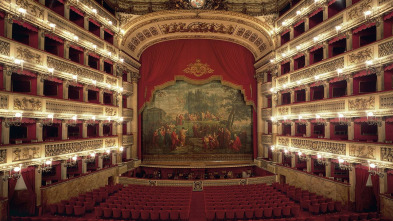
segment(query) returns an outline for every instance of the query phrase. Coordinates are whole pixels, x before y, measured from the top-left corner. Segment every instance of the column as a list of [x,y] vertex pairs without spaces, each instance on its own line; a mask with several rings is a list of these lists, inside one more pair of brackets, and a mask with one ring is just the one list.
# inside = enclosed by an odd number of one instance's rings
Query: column
[[89,30],[89,16],[85,16],[84,19],[84,28],[85,30]]
[[[281,46],[281,34],[277,34],[277,46],[278,44],[277,48]],[[285,29],[284,28],[284,30],[285,30]]]
[[352,5],[352,0],[346,0],[346,6],[347,8]]
[[291,103],[294,103],[295,101],[295,93],[294,89],[291,89],[290,92],[290,99]]
[[305,60],[305,66],[309,66],[310,64],[310,54],[309,50],[305,50],[304,52]]
[[330,85],[328,81],[324,81],[323,85],[324,87],[324,99],[328,99],[329,97],[329,95]]
[[348,124],[348,140],[353,140],[354,138],[354,122],[352,118],[347,120],[349,121]]
[[7,14],[5,20],[5,34],[4,32],[6,38],[12,39],[12,31],[13,23],[13,19],[11,14]]
[[42,174],[43,173],[39,172],[38,168],[35,168],[35,185],[36,201],[36,206],[40,206],[41,204],[41,192],[42,178]]
[[383,120],[379,123],[381,124],[378,124],[378,142],[382,143],[385,142],[385,137],[386,139],[385,135],[386,131],[385,127],[386,123],[385,120]]
[[45,5],[45,0],[39,0],[39,3],[43,5]]
[[110,154],[112,155],[111,160],[112,158],[112,165],[118,164],[117,163],[117,156],[116,158],[117,153],[113,152]]
[[306,96],[305,97],[306,101],[310,101],[310,96],[311,98],[310,93],[310,86],[308,85],[306,85],[305,90],[305,94]]
[[[282,104],[282,93],[280,92],[279,91],[277,95],[278,99],[278,103],[277,101],[278,105],[280,105]],[[275,109],[274,107],[273,109]]]
[[82,124],[82,138],[87,138],[87,126],[88,126],[85,120],[84,120]]
[[38,74],[37,79],[37,95],[39,96],[43,96],[44,86],[44,78],[43,74]]
[[63,55],[64,53],[64,58],[67,59],[69,59],[69,54],[70,42],[68,41],[64,41],[64,50],[62,51],[64,51]]
[[377,91],[383,91],[384,89],[384,71],[383,67],[378,67],[377,70],[377,74],[376,72],[377,78]]
[[291,167],[294,168],[296,167],[296,160],[297,156],[296,153],[292,152],[291,155]]
[[280,123],[279,123],[277,127],[277,133],[278,135],[282,135],[282,125],[284,124]]
[[327,4],[323,6],[323,21],[327,20],[328,18],[328,5]]
[[97,167],[98,170],[103,168],[103,158],[102,154],[100,155],[99,155],[97,159],[98,159],[98,169]]
[[379,177],[380,191],[381,194],[385,194],[388,190],[387,189],[388,185],[387,187],[387,173],[385,172],[385,168],[379,168],[380,172],[384,173],[383,174],[383,177]]
[[291,56],[289,63],[290,61],[290,72],[293,72],[294,70],[294,60]]
[[132,99],[131,107],[134,109],[133,113],[133,117],[131,123],[131,132],[134,136],[134,141],[132,145],[132,158],[134,159],[138,159],[139,157],[138,148],[137,143],[138,145],[138,136],[137,138],[138,130],[138,117],[137,112],[138,114],[137,107],[137,95],[138,97],[137,89],[138,87],[137,82],[140,77],[138,72],[132,72],[131,79],[132,86],[133,90],[133,92],[131,96],[131,101]]
[[102,57],[100,57],[99,62],[99,69],[100,71],[104,71],[104,58]]
[[280,164],[284,163],[283,162],[283,152],[280,151],[277,155],[278,157],[277,162]]
[[264,128],[264,123],[262,119],[262,108],[265,107],[267,107],[267,105],[265,106],[266,100],[268,99],[262,99],[265,98],[262,94],[261,87],[262,87],[263,77],[264,74],[262,73],[257,73],[255,76],[255,77],[257,81],[257,144],[258,156],[260,155],[259,152],[263,150],[262,137],[263,132]]
[[69,20],[70,16],[70,4],[67,0],[64,5],[64,17]]
[[325,167],[326,177],[330,177],[332,176],[331,173],[331,159],[329,158],[324,160],[328,163],[325,165]]
[[352,36],[353,38],[352,31],[350,30],[345,33],[346,37],[346,45],[347,51],[348,51],[352,50],[353,46],[352,40]]
[[84,50],[84,56],[83,54],[84,58],[83,62],[84,60],[84,65],[88,66],[88,60],[89,56],[87,55],[89,55],[89,51],[88,50]]
[[63,81],[63,99],[68,100],[69,96],[68,97],[69,86],[69,82],[67,81]]
[[100,38],[103,39],[104,39],[104,26],[100,26]]
[[60,165],[61,167],[61,180],[66,180],[67,178],[67,167],[65,165],[65,161],[62,161]]
[[308,160],[306,160],[307,172],[310,172],[308,173],[312,172],[312,159],[310,155],[307,155],[306,159]]
[[[119,125],[115,122],[113,122],[112,125],[112,135],[115,135],[113,136],[117,135],[117,125]],[[119,143],[119,146],[121,146],[121,143]]]
[[294,28],[292,25],[290,28],[290,39],[291,41],[294,37]]
[[4,87],[6,91],[11,91],[11,85],[12,67],[7,65],[5,65],[4,67],[3,74],[4,72],[3,77],[3,81]]
[[99,123],[99,136],[102,137],[103,135],[103,123],[101,120]]
[[[0,196],[4,198],[8,198],[8,181],[6,178],[5,182],[3,179],[4,175],[2,176],[0,176]],[[5,171],[6,174],[8,174],[8,171]]]
[[63,120],[62,123],[62,140],[67,140],[68,138],[68,129],[66,121]]
[[326,41],[324,42],[323,43],[323,60],[325,60],[329,58],[328,42]]
[[87,164],[85,160],[85,159],[80,160],[82,161],[82,174],[83,174],[87,173]]
[[309,30],[309,18],[307,15],[304,22],[305,30],[305,32]]
[[296,126],[294,122],[291,122],[291,136],[295,136],[296,133],[295,128],[296,130]]
[[100,88],[99,91],[99,103],[102,104],[103,104],[103,94],[104,92],[102,88]]
[[330,139],[330,123],[328,119],[326,119],[325,128],[325,139]]
[[40,123],[36,121],[36,138],[38,142],[42,142],[43,140],[43,125]]
[[306,130],[306,137],[311,137],[311,129],[312,125],[310,121],[308,120],[307,119]]
[[88,102],[88,85],[83,85],[83,102]]
[[347,96],[349,96],[353,94],[353,77],[351,76],[350,75],[348,79],[346,79],[347,83]]
[[376,25],[376,39],[377,41],[383,39],[384,31],[384,26],[383,21],[384,21],[382,16],[380,16],[377,18]]
[[281,67],[280,63],[277,63],[277,76],[281,76]]
[[2,127],[1,133],[2,137],[2,144],[7,145],[5,144],[9,144],[9,140],[10,132],[9,126],[8,128],[3,120],[1,123]]
[[126,158],[127,160],[131,159],[131,148],[133,147],[129,146],[125,146],[127,147],[124,147],[126,152]]
[[45,30],[41,29],[39,29],[38,32],[38,49],[43,50],[44,50],[45,44]]

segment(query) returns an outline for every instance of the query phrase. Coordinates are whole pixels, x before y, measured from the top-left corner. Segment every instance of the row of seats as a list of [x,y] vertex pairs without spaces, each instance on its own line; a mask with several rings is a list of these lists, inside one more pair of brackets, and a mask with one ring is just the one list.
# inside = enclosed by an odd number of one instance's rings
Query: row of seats
[[347,221],[364,220],[371,220],[375,221],[380,220],[380,219],[377,213],[373,212],[375,213],[358,213],[342,214],[327,216],[325,220],[328,221]]
[[118,219],[123,219],[144,220],[188,220],[189,216],[189,210],[143,210],[125,209],[111,208],[107,208],[95,207],[95,214],[96,218],[103,218],[107,219],[111,218]]
[[251,208],[247,209],[236,209],[214,210],[206,210],[206,216],[207,220],[215,220],[238,219],[242,220],[243,219],[251,219],[255,218],[256,219],[277,218],[286,217],[299,216],[300,212],[300,206],[294,206],[292,207],[287,207],[265,208],[259,208],[255,209]]

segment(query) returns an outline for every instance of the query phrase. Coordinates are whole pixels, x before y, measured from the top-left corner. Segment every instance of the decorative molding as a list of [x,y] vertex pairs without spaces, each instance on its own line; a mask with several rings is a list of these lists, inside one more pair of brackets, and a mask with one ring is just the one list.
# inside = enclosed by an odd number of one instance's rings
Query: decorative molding
[[103,148],[103,142],[102,138],[97,140],[77,141],[69,142],[65,143],[49,144],[45,145],[45,157],[57,156],[58,155],[66,154],[83,151],[91,150],[96,149]]
[[183,72],[193,75],[197,77],[200,77],[206,74],[211,74],[215,71],[214,70],[210,68],[210,66],[206,63],[201,63],[200,59],[196,59],[195,63],[191,63],[186,66],[188,67],[184,69]]
[[8,95],[0,95],[0,109],[8,109]]
[[289,138],[282,137],[278,137],[278,142],[277,140],[278,145],[287,146],[289,146],[290,140]]
[[105,82],[111,85],[117,85],[117,78],[113,78],[108,76],[106,76],[106,78]]
[[90,79],[95,80],[98,82],[103,82],[104,80],[104,75],[90,70],[86,68],[79,67],[70,63],[57,59],[53,58],[49,56],[47,58],[47,63],[48,67],[53,68],[58,71],[60,71],[68,73],[77,75],[78,77],[82,77]]
[[20,46],[16,48],[16,58],[21,59],[28,62],[41,65],[43,64],[43,61],[41,55],[30,50],[26,48],[20,47]]
[[122,139],[123,145],[133,144],[134,140],[134,139],[133,135],[123,135],[123,141]]
[[7,163],[7,150],[5,149],[1,149],[0,152],[0,164]]
[[354,53],[349,54],[348,57],[348,62],[351,64],[356,64],[363,63],[368,60],[372,60],[374,57],[373,48],[371,47]]
[[319,151],[331,153],[335,154],[346,155],[346,144],[342,143],[327,142],[323,141],[318,141],[302,139],[291,139],[292,147],[298,148],[307,149],[315,151]]
[[160,29],[163,34],[167,34],[181,32],[198,32],[207,33],[205,32],[218,33],[232,35],[234,32],[236,27],[235,27],[231,25],[226,25],[222,23],[221,24],[212,22],[211,23],[207,22],[192,22],[188,24],[183,22],[181,22],[177,23],[163,24],[159,26]]
[[116,139],[105,139],[105,146],[106,148],[110,147],[114,147],[116,144]]
[[367,98],[359,98],[351,100],[348,100],[348,109],[351,110],[366,110],[375,109],[375,98],[374,96],[370,96],[367,100]]
[[106,107],[105,110],[105,115],[108,116],[116,116],[117,114],[117,109],[115,108]]
[[193,191],[203,191],[203,181],[199,180],[195,181],[193,181]]
[[376,150],[375,146],[360,145],[354,144],[350,144],[349,147],[349,155],[355,157],[365,158],[372,159],[376,160],[375,154],[375,150]]
[[378,56],[381,57],[382,57],[393,54],[393,40],[390,41],[386,42],[385,42],[381,44],[378,45]]
[[381,161],[384,161],[393,162],[393,147],[389,147],[383,146],[385,147],[381,147],[381,152],[380,157],[381,155]]
[[10,44],[9,42],[1,41],[0,39],[0,54],[8,56],[10,55]]
[[22,110],[37,111],[41,111],[42,109],[42,103],[40,99],[31,98],[27,98],[23,97],[25,98],[14,98],[14,104],[13,109],[16,110]]
[[371,10],[372,6],[372,0],[366,0],[362,2],[354,7],[351,8],[347,13],[347,21],[348,21],[352,20],[357,19],[360,17],[364,17],[364,12],[368,10]]
[[288,115],[289,113],[289,107],[280,107],[276,110],[278,110],[279,115],[284,116],[284,115]]
[[263,144],[271,144],[273,143],[272,136],[273,135],[262,135],[261,142]]
[[29,147],[17,147],[12,149],[12,160],[13,162],[17,161],[28,160],[39,158],[41,157],[40,148],[41,147],[37,146],[32,147],[28,146]]
[[78,104],[66,102],[48,101],[46,101],[46,112],[56,113],[69,114],[78,114],[99,115],[103,115],[103,107],[99,106],[94,106],[89,104],[88,106],[84,104]]
[[30,1],[26,0],[16,0],[16,5],[27,10],[29,13],[30,14],[35,17],[44,20],[44,9],[40,9],[42,8],[34,4]]

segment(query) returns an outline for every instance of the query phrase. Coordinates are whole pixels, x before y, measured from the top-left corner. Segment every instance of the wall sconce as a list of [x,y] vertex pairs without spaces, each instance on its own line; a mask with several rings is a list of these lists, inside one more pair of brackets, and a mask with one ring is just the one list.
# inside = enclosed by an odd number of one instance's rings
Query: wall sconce
[[93,116],[92,117],[90,120],[86,121],[87,125],[90,126],[97,124],[96,119],[96,118],[97,117]]
[[303,152],[298,152],[298,159],[301,161],[306,161],[307,159],[308,158],[301,153]]
[[40,127],[47,126],[51,126],[53,125],[53,121],[54,115],[52,114],[48,114],[47,118],[40,121],[39,124]]
[[77,164],[77,157],[76,155],[72,157],[70,157],[70,159],[65,162],[64,165],[64,166],[68,168],[73,167],[75,167]]
[[50,23],[49,26],[50,27],[52,32],[56,31],[55,30],[56,24],[52,23]]
[[8,120],[7,119],[6,117],[5,121],[5,125],[8,129],[11,126],[21,126],[22,122],[22,113],[16,113],[14,117],[10,120],[12,121]]
[[46,172],[50,172],[52,169],[52,161],[51,159],[46,161],[44,162],[46,163],[43,163],[38,171],[38,172],[42,172],[42,173]]
[[340,158],[338,159],[339,163],[339,168],[342,170],[346,170],[351,171],[352,169],[352,167],[343,159]]
[[95,162],[95,159],[96,153],[94,152],[90,154],[86,160],[85,158],[85,162],[87,163],[91,163]]
[[345,118],[343,114],[340,113],[338,114],[339,118],[339,124],[341,125],[345,125],[349,126],[350,124],[350,122]]
[[320,165],[325,165],[325,166],[329,163],[325,160],[324,160],[320,154],[317,154],[317,163]]
[[72,120],[68,120],[68,123],[67,121],[66,126],[68,126],[75,127],[77,124],[77,115],[74,115],[72,118]]

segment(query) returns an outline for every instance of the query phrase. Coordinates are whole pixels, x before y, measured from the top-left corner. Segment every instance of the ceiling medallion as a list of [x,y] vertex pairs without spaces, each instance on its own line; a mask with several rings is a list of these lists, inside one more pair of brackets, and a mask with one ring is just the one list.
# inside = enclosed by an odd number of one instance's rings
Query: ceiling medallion
[[227,10],[228,6],[226,0],[169,0],[169,8],[172,9],[198,9],[217,10]]
[[198,9],[202,8],[205,4],[206,2],[206,0],[189,0],[192,7]]
[[187,65],[187,68],[183,70],[185,73],[195,75],[193,76],[200,77],[206,74],[210,74],[214,72],[214,70],[210,68],[210,67],[206,62],[205,64],[201,63],[200,59],[196,59],[195,63],[191,63]]

